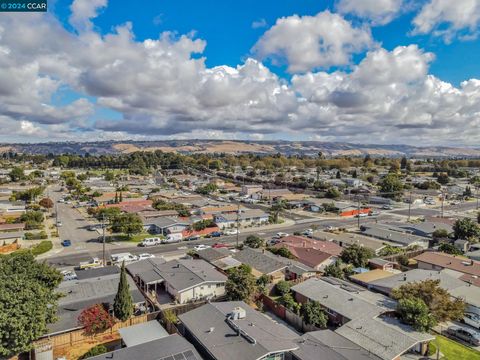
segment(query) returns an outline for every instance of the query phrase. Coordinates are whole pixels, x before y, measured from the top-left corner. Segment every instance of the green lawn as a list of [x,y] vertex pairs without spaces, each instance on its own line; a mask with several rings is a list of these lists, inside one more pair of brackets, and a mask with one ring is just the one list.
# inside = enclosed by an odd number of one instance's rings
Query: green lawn
[[106,242],[126,241],[131,242],[138,243],[142,241],[144,239],[148,237],[155,237],[155,235],[152,235],[148,233],[140,233],[142,234],[138,234],[131,236],[133,237],[127,237],[129,236],[125,234],[121,234],[111,235],[106,236]]
[[457,342],[440,335],[438,335],[434,342],[436,346],[440,349],[440,352],[444,355],[443,360],[480,360],[480,352],[476,351]]

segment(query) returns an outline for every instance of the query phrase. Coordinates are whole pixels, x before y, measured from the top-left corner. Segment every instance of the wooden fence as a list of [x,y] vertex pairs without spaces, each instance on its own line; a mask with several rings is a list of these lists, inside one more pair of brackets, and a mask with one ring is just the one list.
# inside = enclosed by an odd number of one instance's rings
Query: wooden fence
[[45,344],[46,339],[50,342],[54,350],[61,347],[72,346],[90,340],[98,338],[102,338],[108,335],[112,335],[116,333],[119,329],[137,324],[144,323],[148,321],[148,314],[144,314],[139,316],[133,317],[128,320],[124,322],[117,322],[113,327],[109,329],[104,332],[91,336],[85,334],[83,329],[76,330],[61,334],[47,337],[36,342],[36,343],[41,344]]

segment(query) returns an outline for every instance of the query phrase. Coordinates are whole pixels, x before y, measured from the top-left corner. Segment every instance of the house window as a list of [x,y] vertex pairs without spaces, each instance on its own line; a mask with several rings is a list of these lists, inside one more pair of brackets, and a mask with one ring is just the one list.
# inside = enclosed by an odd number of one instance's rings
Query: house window
[[222,287],[224,285],[221,283],[217,283],[216,286],[218,288]]

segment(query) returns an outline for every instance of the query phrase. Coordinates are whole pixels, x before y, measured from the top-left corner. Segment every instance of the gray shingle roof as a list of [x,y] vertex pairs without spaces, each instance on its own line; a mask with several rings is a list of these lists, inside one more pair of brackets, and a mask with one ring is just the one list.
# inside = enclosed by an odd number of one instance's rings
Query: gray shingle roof
[[146,282],[159,281],[165,281],[178,291],[182,291],[201,284],[205,282],[225,282],[227,278],[210,264],[203,260],[187,260],[183,259],[166,262],[156,261],[152,261],[156,258],[141,261],[127,266],[128,271]]
[[184,338],[176,334],[163,338],[138,345],[121,349],[111,352],[90,358],[90,360],[130,360],[134,359],[151,360],[202,360],[202,358],[191,344]]
[[260,251],[252,249],[248,247],[244,247],[244,249],[234,254],[232,257],[239,261],[250,266],[263,274],[270,274],[280,270],[285,269],[288,265],[275,257],[272,257],[267,254],[266,250],[264,254],[260,249]]
[[128,347],[139,345],[148,342],[163,338],[169,335],[167,331],[162,327],[158,321],[154,320],[118,329],[123,342]]
[[330,330],[320,330],[318,331],[309,332],[297,340],[297,342],[299,349],[292,352],[298,360],[326,359],[331,360],[380,360],[380,358],[340,335]]
[[[274,322],[261,313],[252,309],[243,302],[220,302],[208,304],[179,316],[180,320],[188,330],[215,359],[222,360],[256,360],[272,352],[279,352],[292,350],[298,348],[294,340],[299,336],[284,325]],[[256,341],[256,344],[243,335],[238,336],[236,331],[227,323],[226,318],[237,306],[244,309],[246,313],[246,318],[232,321],[243,331]]]
[[346,317],[350,320],[336,330],[337,333],[370,352],[385,360],[390,360],[394,359],[420,342],[428,341],[435,338],[429,334],[425,334],[414,331],[412,328],[384,315],[393,309],[393,301],[387,297],[376,294],[366,290],[360,291],[358,287],[350,285],[345,281],[332,280],[332,284],[322,279],[310,279],[302,283],[294,286],[292,290],[300,293],[312,300],[318,301],[324,306]]

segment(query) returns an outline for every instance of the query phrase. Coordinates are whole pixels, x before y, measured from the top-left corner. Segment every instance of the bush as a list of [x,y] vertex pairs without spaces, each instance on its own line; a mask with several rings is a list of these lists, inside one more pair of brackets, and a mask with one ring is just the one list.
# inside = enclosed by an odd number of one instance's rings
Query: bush
[[48,237],[47,233],[44,231],[40,231],[42,232],[36,233],[26,232],[24,236],[25,236],[25,240],[34,240],[47,239]]
[[53,245],[51,241],[42,241],[31,250],[33,255],[36,256],[47,252],[53,248]]
[[83,355],[80,358],[80,360],[86,359],[92,357],[103,354],[108,352],[107,348],[103,345],[96,345]]
[[276,289],[278,293],[282,296],[290,292],[290,289],[291,285],[288,281],[282,280],[276,284]]

